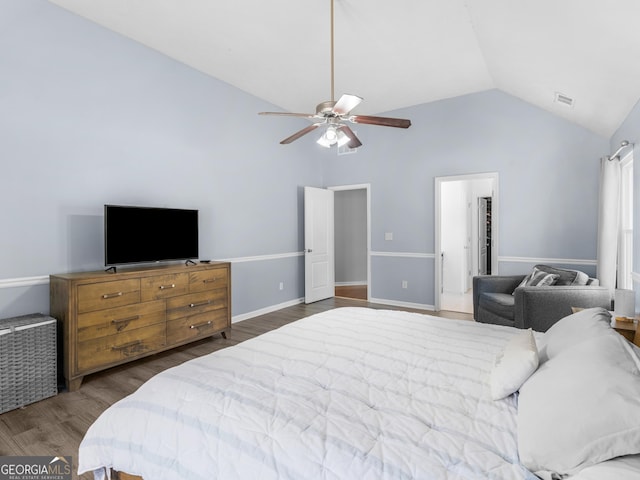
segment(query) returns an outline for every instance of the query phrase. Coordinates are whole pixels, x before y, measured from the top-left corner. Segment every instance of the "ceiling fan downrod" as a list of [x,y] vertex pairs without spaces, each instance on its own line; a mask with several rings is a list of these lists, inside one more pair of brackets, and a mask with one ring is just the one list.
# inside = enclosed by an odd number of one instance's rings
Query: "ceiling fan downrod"
[[307,134],[322,126],[326,127],[324,134],[318,139],[317,143],[324,147],[339,146],[345,145],[352,149],[359,148],[362,144],[355,134],[345,122],[401,128],[408,128],[411,124],[410,120],[406,119],[361,115],[352,115],[351,111],[361,103],[363,99],[357,95],[343,94],[339,100],[335,101],[335,81],[334,0],[330,0],[330,100],[319,103],[314,114],[281,112],[259,112],[260,115],[293,116],[306,118],[315,122],[281,141],[280,144],[289,144]]
[[331,61],[330,70],[331,77],[330,92],[330,96],[331,102],[335,102],[334,87],[335,83],[334,78],[334,0],[330,0],[331,7],[330,12],[331,17],[330,20],[330,63]]

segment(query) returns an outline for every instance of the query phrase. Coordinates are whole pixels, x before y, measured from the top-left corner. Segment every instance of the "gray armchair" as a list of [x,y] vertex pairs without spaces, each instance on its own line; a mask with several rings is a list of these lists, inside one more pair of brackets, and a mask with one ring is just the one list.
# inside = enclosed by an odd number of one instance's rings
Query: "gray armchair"
[[591,308],[600,307],[611,310],[611,294],[608,288],[599,286],[598,280],[588,278],[586,285],[562,285],[518,287],[526,275],[512,275],[510,276],[477,276],[473,278],[473,308],[475,320],[479,322],[510,326],[544,332],[560,319],[572,313],[571,307]]

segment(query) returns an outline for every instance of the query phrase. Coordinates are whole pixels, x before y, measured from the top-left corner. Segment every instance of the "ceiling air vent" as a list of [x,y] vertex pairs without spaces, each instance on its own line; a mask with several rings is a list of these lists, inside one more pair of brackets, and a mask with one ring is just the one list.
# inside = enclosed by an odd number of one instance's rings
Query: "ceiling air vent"
[[574,99],[568,96],[561,93],[556,92],[555,95],[555,102],[569,107],[573,107],[574,103]]

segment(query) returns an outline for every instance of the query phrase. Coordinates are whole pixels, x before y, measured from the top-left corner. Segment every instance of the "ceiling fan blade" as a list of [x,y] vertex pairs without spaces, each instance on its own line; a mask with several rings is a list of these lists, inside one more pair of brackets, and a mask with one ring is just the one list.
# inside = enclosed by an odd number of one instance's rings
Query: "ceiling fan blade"
[[348,120],[354,123],[367,124],[383,126],[387,126],[399,128],[409,128],[411,125],[411,121],[407,119],[403,119],[386,117],[370,116],[358,115],[356,116],[351,116]]
[[333,112],[340,115],[343,115],[348,113],[361,103],[363,99],[359,96],[347,94],[343,94],[333,107]]
[[307,134],[319,127],[321,124],[317,123],[319,124],[313,124],[299,131],[287,138],[281,141],[280,144],[288,144]]
[[298,117],[313,118],[317,115],[315,114],[300,113],[284,112],[260,112],[257,114],[261,115],[265,115],[284,116],[291,116]]
[[362,144],[350,127],[346,125],[342,125],[337,129],[343,132],[350,140],[347,144],[348,147],[353,149],[362,146]]

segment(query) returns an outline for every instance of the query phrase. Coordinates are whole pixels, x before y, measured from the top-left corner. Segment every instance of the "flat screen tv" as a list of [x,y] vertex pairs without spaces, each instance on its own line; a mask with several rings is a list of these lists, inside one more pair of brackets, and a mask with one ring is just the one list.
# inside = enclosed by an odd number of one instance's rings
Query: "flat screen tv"
[[104,205],[104,214],[105,266],[138,263],[148,263],[175,260],[189,260],[198,258],[198,210],[112,205]]

